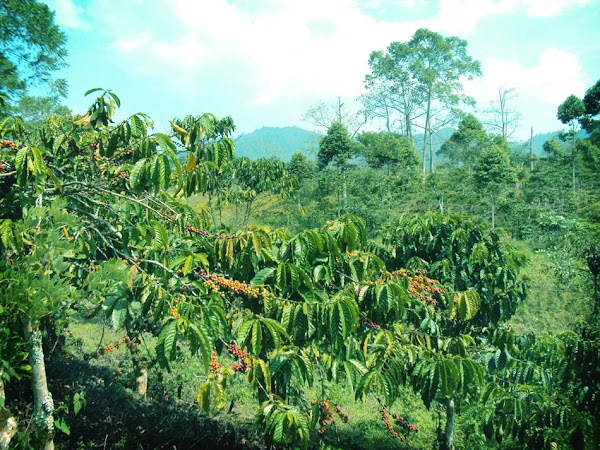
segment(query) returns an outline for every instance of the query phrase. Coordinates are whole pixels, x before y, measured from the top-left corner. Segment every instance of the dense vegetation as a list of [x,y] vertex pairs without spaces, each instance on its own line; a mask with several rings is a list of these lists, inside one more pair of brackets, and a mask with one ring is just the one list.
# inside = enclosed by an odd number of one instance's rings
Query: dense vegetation
[[[435,154],[432,138],[436,127],[456,119],[449,112],[472,101],[461,94],[460,77],[479,75],[479,64],[466,54],[466,42],[420,29],[409,43],[392,43],[386,52],[373,52],[366,81],[370,117],[386,117],[388,132],[349,132],[341,114],[330,122],[315,161],[297,153],[290,162],[235,157],[234,120],[206,113],[172,120],[170,133],[154,133],[152,120],[141,112],[114,124],[113,119],[121,100],[115,93],[99,89],[86,115],[52,115],[40,122],[25,122],[9,108],[0,121],[0,324],[0,447],[39,448],[131,448],[266,447],[289,448],[365,448],[374,444],[364,437],[378,427],[387,434],[378,440],[381,448],[594,448],[600,440],[598,292],[600,249],[598,245],[600,133],[597,129],[600,99],[598,82],[583,98],[569,97],[557,112],[570,132],[546,144],[543,159],[511,149],[507,142],[508,123],[501,123],[499,135],[491,134],[474,115],[460,114],[456,131]],[[423,142],[418,152],[412,129],[423,120]],[[561,324],[559,314],[580,309],[580,317]],[[246,424],[243,412],[251,409],[256,422]],[[549,311],[540,325],[537,308]],[[106,413],[106,400],[121,409]],[[578,125],[590,134],[578,139]]]

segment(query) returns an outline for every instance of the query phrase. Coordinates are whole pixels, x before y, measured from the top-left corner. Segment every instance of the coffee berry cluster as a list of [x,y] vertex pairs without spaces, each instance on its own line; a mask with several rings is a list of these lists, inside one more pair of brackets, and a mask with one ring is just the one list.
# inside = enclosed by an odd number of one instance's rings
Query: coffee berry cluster
[[13,141],[8,140],[4,139],[1,144],[1,148],[7,148],[11,150],[15,150],[15,145]]
[[222,294],[222,289],[228,291],[233,292],[238,295],[246,295],[254,298],[273,299],[275,298],[274,294],[263,288],[257,288],[250,284],[247,284],[237,280],[230,279],[224,276],[219,276],[214,274],[206,275],[206,272],[203,276],[201,271],[200,275],[207,279],[204,281],[204,285],[216,293]]
[[209,369],[211,374],[217,376],[219,375],[221,370],[223,366],[219,361],[218,359],[218,355],[216,351],[214,351],[211,360]]
[[137,337],[132,340],[129,336],[125,336],[125,337],[110,344],[108,344],[104,347],[95,352],[89,353],[91,354],[85,355],[89,358],[96,358],[100,355],[105,355],[117,349],[120,349],[123,344],[127,345],[128,344],[132,343],[136,344],[139,343],[139,339]]
[[235,343],[231,343],[228,347],[229,353],[237,358],[239,362],[233,364],[232,367],[234,371],[239,372],[245,372],[248,367],[248,354],[246,350],[242,349]]
[[360,320],[363,325],[374,330],[382,329],[380,328],[382,327],[367,317],[365,316],[361,316]]
[[397,414],[390,415],[388,410],[384,405],[380,410],[383,420],[388,430],[392,435],[395,438],[405,441],[408,439],[407,435],[398,433],[394,427],[391,419],[393,418],[395,424],[404,428],[407,432],[407,434],[411,432],[419,432],[420,428],[410,423],[405,419]]
[[389,274],[392,278],[405,277],[409,278],[410,286],[409,290],[410,294],[424,302],[433,305],[437,304],[436,296],[444,295],[446,292],[443,288],[439,286],[439,282],[426,276],[428,272],[426,270],[422,269],[412,272],[406,269],[400,269]]
[[[320,427],[318,433],[321,437],[325,435],[330,427],[335,424],[335,420],[333,411],[331,407],[331,402],[329,398],[320,402],[316,400],[312,401],[313,413],[318,412],[319,416],[318,421]],[[335,403],[335,412],[345,424],[349,421],[348,415],[342,411],[340,405]]]

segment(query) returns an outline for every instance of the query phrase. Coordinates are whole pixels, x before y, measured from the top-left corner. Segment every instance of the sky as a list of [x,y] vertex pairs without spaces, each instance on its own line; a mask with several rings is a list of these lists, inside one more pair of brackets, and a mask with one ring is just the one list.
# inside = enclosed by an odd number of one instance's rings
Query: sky
[[426,28],[446,36],[457,36],[467,41],[469,54],[481,62],[483,76],[465,83],[465,93],[476,98],[478,116],[497,98],[499,86],[514,89],[517,95],[510,103],[523,116],[513,139],[527,139],[532,126],[535,134],[566,128],[556,118],[556,109],[571,93],[580,96],[600,78],[600,0],[199,0],[45,0],[68,39],[68,67],[61,75],[69,81],[69,94],[65,103],[75,113],[85,113],[94,99],[83,95],[89,89],[99,87],[111,90],[120,97],[122,104],[118,118],[124,118],[136,112],[144,112],[155,120],[157,131],[166,131],[170,119],[210,112],[220,117],[232,116],[239,132],[250,132],[263,126],[316,128],[300,119],[304,113],[319,102],[334,104],[340,99],[350,108],[360,108],[355,98],[364,92],[364,77],[369,73],[368,58],[372,51],[385,50],[392,41],[407,42],[418,28]]

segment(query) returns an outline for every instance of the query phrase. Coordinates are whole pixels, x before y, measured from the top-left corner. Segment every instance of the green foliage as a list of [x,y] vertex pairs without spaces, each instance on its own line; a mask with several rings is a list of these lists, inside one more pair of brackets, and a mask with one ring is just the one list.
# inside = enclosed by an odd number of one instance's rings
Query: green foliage
[[503,186],[514,180],[514,173],[508,155],[503,149],[495,145],[494,146],[484,149],[477,160],[473,169],[475,182],[478,187],[493,193],[498,193]]
[[[173,371],[183,358],[197,358],[197,401],[206,414],[219,414],[232,399],[235,382],[245,377],[258,406],[258,419],[270,444],[282,447],[307,447],[319,441],[323,425],[306,398],[318,389],[324,401],[331,382],[348,385],[357,399],[377,399],[386,411],[412,389],[428,407],[446,409],[449,424],[454,409],[479,408],[478,437],[484,443],[487,434],[539,445],[542,426],[548,429],[546,442],[562,442],[553,433],[590,436],[594,410],[592,380],[596,376],[595,347],[565,338],[563,343],[523,341],[501,328],[525,297],[525,283],[520,273],[527,260],[500,235],[459,214],[424,213],[406,216],[387,229],[383,239],[375,240],[368,222],[355,214],[345,214],[298,232],[248,225],[251,211],[260,195],[292,195],[297,180],[289,171],[323,187],[331,168],[316,174],[301,157],[287,167],[279,160],[234,158],[233,121],[206,114],[172,121],[173,137],[151,132],[152,120],[140,112],[116,124],[112,122],[119,100],[112,92],[102,91],[84,118],[56,117],[35,133],[24,134],[18,121],[2,121],[3,138],[15,140],[3,145],[2,158],[14,172],[2,186],[11,202],[0,203],[1,255],[18,263],[0,262],[0,278],[8,293],[0,315],[29,313],[34,319],[63,322],[72,306],[125,331],[131,341],[153,333],[155,349],[146,353],[159,370]],[[323,156],[345,174],[329,188],[351,198],[372,187],[348,161],[353,142],[341,132],[335,134],[349,146],[332,150],[324,137]],[[402,139],[391,134],[362,134],[376,165],[400,165]],[[502,148],[493,145],[474,171],[481,183],[507,182],[510,165]],[[244,231],[216,231],[218,206],[228,204],[245,208]],[[420,180],[416,188],[390,172],[387,179],[374,168],[367,168],[372,177],[394,181],[393,187],[409,192],[430,189],[436,178]],[[10,378],[23,375],[23,354],[9,354],[8,346],[0,346],[0,357]],[[179,196],[203,192],[215,210],[195,213]],[[16,322],[8,320],[2,334],[13,346],[23,342]],[[389,187],[381,187],[376,200],[397,197]],[[566,367],[563,362],[576,353],[579,366]],[[573,402],[564,400],[578,390],[586,393]],[[140,355],[128,345],[129,359],[139,361]],[[509,422],[500,412],[516,411]],[[555,381],[567,375],[569,388]],[[557,416],[551,413],[552,405],[562,405]],[[24,274],[16,268],[30,267]]]
[[586,108],[583,101],[578,97],[574,95],[570,95],[558,108],[557,117],[562,123],[566,124],[570,124],[578,119],[585,114],[585,110]]
[[280,401],[272,401],[263,403],[256,418],[265,430],[268,445],[275,445],[287,448],[298,448],[296,447],[308,448],[308,444],[310,440],[309,426],[304,413],[293,406],[287,405]]
[[349,161],[354,156],[355,150],[355,146],[346,127],[340,122],[337,121],[332,123],[328,130],[326,135],[322,137],[319,146],[319,151],[317,155],[317,160],[321,168],[324,168],[330,164],[334,165],[341,171],[345,168]]
[[[37,84],[52,84],[52,73],[64,67],[64,60],[66,56],[66,37],[54,21],[54,15],[46,4],[35,0],[6,0],[0,6],[0,91],[4,91],[11,97]],[[60,81],[54,84],[65,94],[66,82]]]
[[448,157],[452,163],[459,165],[463,165],[470,167],[476,162],[480,154],[489,144],[489,139],[485,130],[481,122],[473,114],[468,114],[458,123],[458,128],[442,146],[437,154]]
[[357,136],[358,141],[363,147],[358,149],[370,166],[376,168],[387,167],[389,171],[393,169],[400,170],[408,170],[418,164],[418,156],[414,144],[405,136],[400,136],[387,132],[364,132]]
[[427,270],[431,277],[451,286],[455,292],[461,293],[448,305],[451,311],[457,310],[459,316],[463,319],[474,315],[473,323],[483,326],[491,325],[509,319],[514,313],[517,307],[525,298],[525,283],[519,276],[519,271],[527,262],[526,258],[510,245],[503,243],[496,232],[489,232],[467,219],[459,216],[429,213],[420,216],[404,217],[394,232],[387,237],[386,241],[392,250],[394,267],[404,267]]

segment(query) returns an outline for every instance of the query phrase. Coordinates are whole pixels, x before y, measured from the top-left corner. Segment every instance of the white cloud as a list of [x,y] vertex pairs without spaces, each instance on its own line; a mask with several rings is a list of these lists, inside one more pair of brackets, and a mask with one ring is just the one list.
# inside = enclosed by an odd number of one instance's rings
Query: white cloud
[[550,48],[543,52],[538,63],[531,67],[525,67],[516,61],[503,60],[493,57],[488,58],[484,63],[482,79],[472,81],[467,84],[470,95],[476,95],[480,98],[487,99],[493,99],[497,94],[498,87],[504,85],[516,88],[521,92],[541,102],[549,103],[562,102],[568,95],[585,91],[584,75],[580,64],[575,54],[554,48]]
[[468,35],[476,31],[480,23],[485,19],[495,16],[526,11],[530,17],[548,17],[557,15],[569,8],[586,6],[591,0],[440,0],[440,9],[438,14],[430,21],[430,25],[433,29],[463,36]]
[[[224,0],[201,2],[190,0],[176,0],[172,5],[173,20],[179,36],[166,40],[167,32],[159,35],[146,31],[116,39],[110,47],[125,55],[122,64],[136,64],[137,71],[147,72],[152,66],[139,61],[151,55],[157,71],[162,63],[168,63],[174,76],[180,77],[182,69],[189,79],[195,70],[200,70],[208,65],[233,64],[249,78],[255,80],[254,91],[248,93],[246,101],[256,104],[266,105],[277,100],[286,100],[307,96],[355,96],[361,91],[363,78],[368,70],[368,56],[374,49],[383,49],[393,40],[409,39],[417,27],[412,25],[402,26],[378,23],[368,15],[362,14],[353,0],[336,0],[328,2],[317,0],[278,2],[277,8],[250,13],[237,8]],[[323,33],[314,23],[325,24],[327,32]]]
[[[243,110],[255,122],[268,122],[301,115],[304,107],[320,100],[328,102],[338,97],[353,98],[362,92],[364,75],[369,72],[368,57],[373,50],[383,50],[393,41],[408,41],[418,28],[425,27],[441,33],[464,36],[483,30],[483,24],[496,17],[553,15],[568,8],[580,7],[593,0],[440,0],[438,13],[432,17],[410,22],[380,22],[359,8],[358,2],[384,5],[384,0],[257,0],[252,2],[217,0],[89,0],[85,16],[94,22],[95,39],[110,39],[108,67],[116,60],[124,85],[139,75],[165,98],[176,104],[193,103],[213,109],[215,104],[233,114]],[[490,57],[484,63],[484,78],[467,85],[468,93],[477,98],[480,106],[496,96],[499,85],[519,88],[525,109],[538,104],[555,115],[557,103],[582,87],[582,68],[574,54],[550,48],[532,65]],[[416,0],[388,0],[397,8],[416,6]],[[52,0],[66,11],[73,0]],[[492,44],[488,53],[493,56],[495,49]]]
[[585,92],[586,86],[584,81],[585,76],[582,67],[575,54],[555,48],[549,48],[543,52],[535,65],[527,67],[516,61],[504,60],[493,57],[488,58],[483,65],[483,77],[469,82],[465,83],[465,92],[478,99],[478,106],[484,110],[489,102],[497,100],[499,86],[516,89],[518,95],[511,106],[515,108],[523,114],[523,119],[522,123],[526,126],[534,126],[535,132],[551,131],[561,127],[556,118],[556,109],[569,95],[574,94],[580,96]]
[[510,1],[476,0],[440,0],[440,10],[437,16],[431,20],[431,27],[436,30],[444,31],[453,34],[467,35],[473,33],[477,28],[480,21],[487,17],[509,12],[511,8]]
[[59,26],[67,28],[84,29],[89,29],[90,25],[83,20],[82,17],[83,10],[74,4],[73,0],[46,0],[46,3],[51,10],[55,11],[56,15],[56,21]]
[[547,17],[559,15],[562,11],[571,7],[582,7],[590,3],[590,0],[522,0],[522,1],[530,17]]

